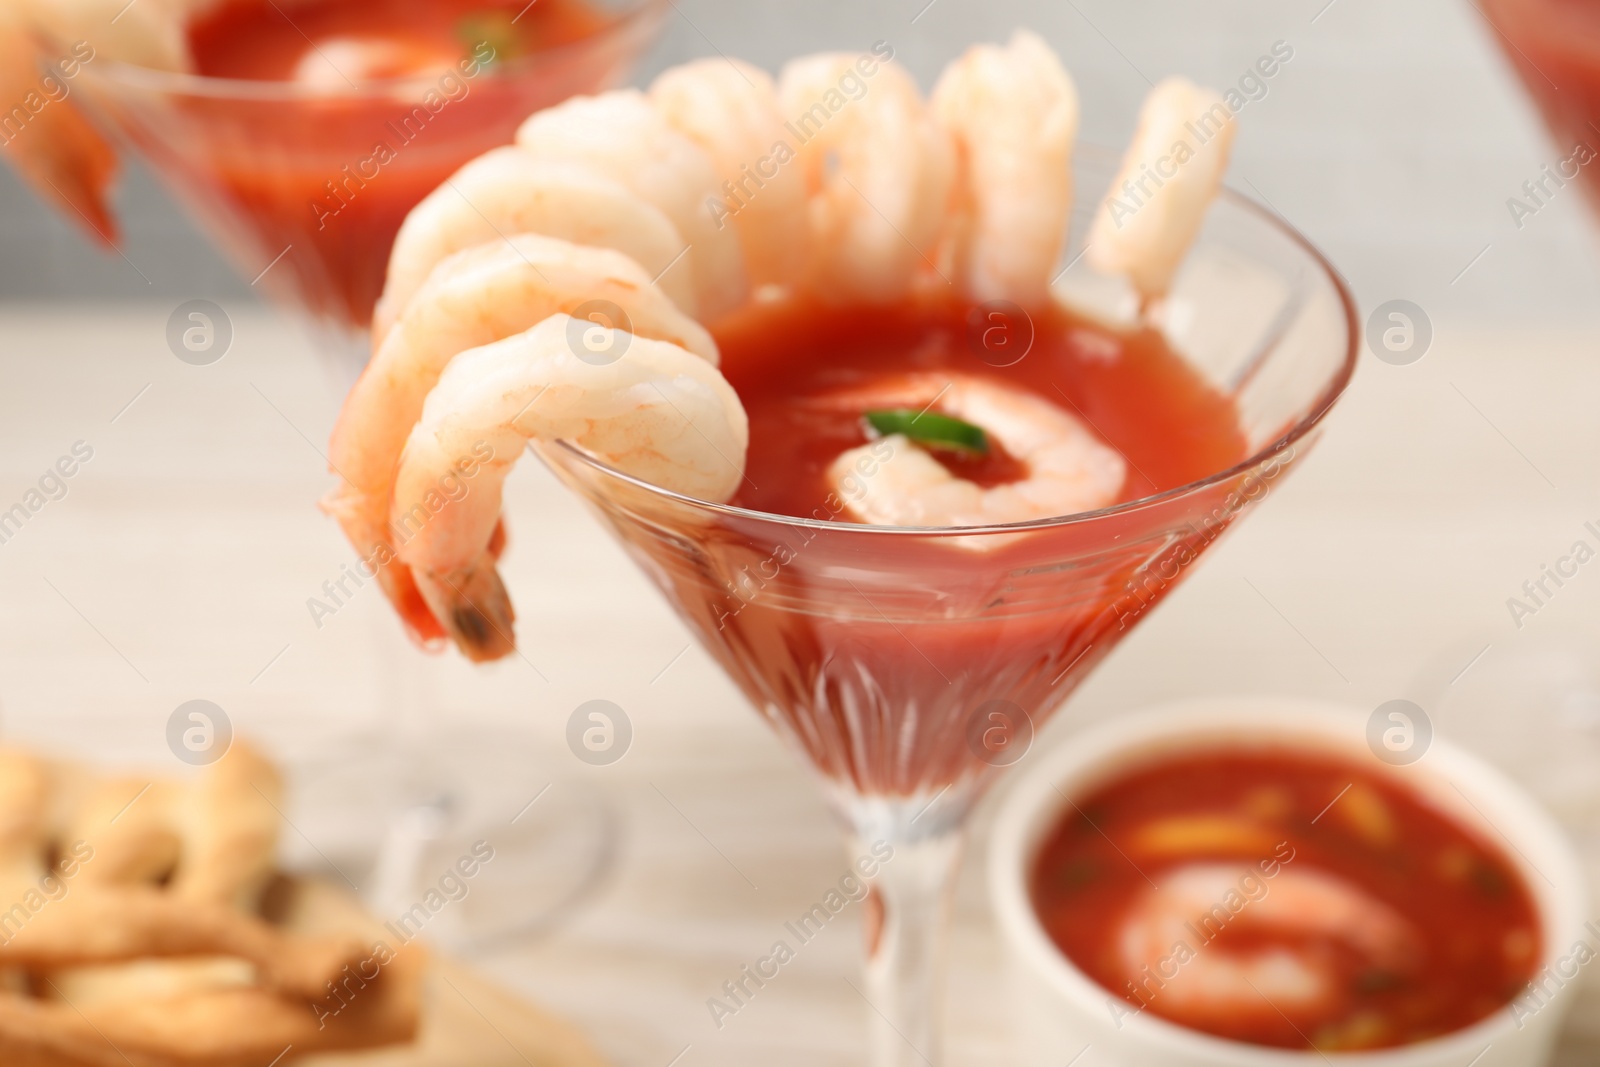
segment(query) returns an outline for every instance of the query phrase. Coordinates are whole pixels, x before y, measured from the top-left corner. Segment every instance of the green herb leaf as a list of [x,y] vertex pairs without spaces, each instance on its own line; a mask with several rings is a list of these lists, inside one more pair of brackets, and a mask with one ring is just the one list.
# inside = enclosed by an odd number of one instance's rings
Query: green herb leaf
[[482,63],[485,68],[499,62],[514,58],[521,54],[521,42],[517,29],[512,23],[512,16],[503,12],[481,12],[463,16],[456,25],[456,37],[472,55],[485,45],[489,47],[491,58]]
[[1097,880],[1100,873],[1096,864],[1089,859],[1080,857],[1068,860],[1056,870],[1054,882],[1062,891],[1071,892],[1084,888]]
[[1353,984],[1357,993],[1370,995],[1390,992],[1402,987],[1405,983],[1400,975],[1380,969],[1372,969],[1358,973]]
[[986,454],[989,450],[988,436],[982,428],[955,417],[932,412],[920,412],[909,409],[870,410],[864,414],[864,419],[871,428],[881,435],[901,434],[929,449],[941,449],[976,454]]

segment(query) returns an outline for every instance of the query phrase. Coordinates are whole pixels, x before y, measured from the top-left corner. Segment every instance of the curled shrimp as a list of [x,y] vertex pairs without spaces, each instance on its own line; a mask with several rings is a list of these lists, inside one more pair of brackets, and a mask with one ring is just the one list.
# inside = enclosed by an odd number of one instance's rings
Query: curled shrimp
[[[1308,868],[1284,868],[1269,882],[1254,879],[1250,870],[1226,863],[1191,863],[1170,873],[1136,902],[1122,923],[1118,945],[1119,962],[1134,991],[1170,1018],[1202,1025],[1221,1019],[1277,1018],[1279,1010],[1302,1013],[1326,1010],[1343,991],[1326,950],[1331,946],[1357,955],[1370,967],[1404,973],[1415,966],[1419,951],[1417,933],[1396,910],[1335,875]],[[1233,927],[1248,933],[1253,944],[1270,937],[1279,943],[1241,953],[1212,941]],[[1240,886],[1262,887],[1246,897]]]
[[330,443],[329,462],[342,482],[324,502],[325,509],[337,518],[352,544],[378,573],[382,588],[415,636],[425,642],[443,635],[438,622],[425,604],[407,567],[398,561],[388,520],[395,478],[404,443],[445,366],[460,352],[519,334],[555,313],[597,314],[602,319],[620,317],[635,335],[679,344],[712,364],[718,359],[715,344],[705,330],[682,313],[636,262],[619,252],[524,233],[455,254],[441,262],[411,300],[346,399]]
[[1052,272],[1064,241],[1072,202],[1071,153],[1080,119],[1076,87],[1054,53],[1036,34],[1018,30],[1008,46],[978,45],[944,70],[930,98],[930,108],[954,140],[961,163],[950,240],[957,276],[967,295],[977,301],[1008,299],[1029,307],[1044,304]]
[[32,27],[43,37],[55,42],[86,41],[97,53],[123,62],[157,70],[181,72],[194,68],[186,33],[187,18],[209,0],[140,0],[132,5],[125,0],[6,0],[18,23]]
[[[477,661],[497,658],[512,650],[514,612],[488,547],[500,515],[503,481],[528,440],[569,440],[612,466],[664,488],[715,501],[730,497],[742,477],[749,428],[739,398],[710,361],[677,345],[590,325],[558,313],[522,334],[459,354],[446,367],[408,438],[396,480],[391,519],[394,528],[407,534],[399,556],[411,568],[423,597],[466,655]],[[592,349],[609,353],[606,360],[585,359],[571,342],[575,332],[594,333]]]
[[828,468],[829,483],[854,518],[868,524],[906,526],[983,526],[1067,515],[1106,506],[1118,497],[1126,479],[1126,460],[1097,437],[1075,417],[1042,398],[989,380],[960,375],[953,377],[930,372],[910,375],[883,386],[849,392],[829,400],[862,411],[891,406],[949,414],[978,426],[1028,469],[1021,480],[986,488],[958,476],[912,440],[898,433],[842,453]]
[[[954,172],[954,151],[948,135],[929,115],[913,78],[895,63],[883,61],[868,81],[862,77],[863,65],[874,57],[840,53],[811,56],[789,62],[780,74],[779,99],[792,131],[802,138],[798,161],[807,186],[811,250],[805,286],[825,298],[839,302],[893,302],[909,293],[920,274],[934,269],[932,258],[945,225]],[[846,95],[846,87],[861,86],[858,94]]]
[[1233,113],[1219,95],[1181,78],[1169,78],[1156,85],[1146,97],[1133,141],[1091,228],[1086,253],[1090,265],[1105,273],[1126,275],[1146,299],[1164,296],[1199,231],[1207,209],[1219,191],[1237,128]]
[[0,96],[6,120],[23,119],[14,135],[8,123],[5,132],[5,153],[22,177],[43,197],[67,209],[67,217],[83,225],[102,245],[114,246],[121,235],[107,198],[118,169],[116,151],[67,95],[46,95],[40,63],[57,51],[82,64],[103,57],[158,70],[187,71],[193,66],[184,29],[187,14],[205,0],[143,0],[135,5],[119,0],[7,0],[0,4]]
[[672,222],[685,242],[682,253],[689,264],[701,315],[711,319],[738,306],[746,296],[748,285],[738,238],[732,229],[719,228],[706,204],[717,195],[718,183],[714,166],[702,148],[673,128],[638,90],[619,90],[596,96],[577,97],[534,114],[517,130],[516,141],[539,159],[583,164],[621,184],[658,209]]
[[63,213],[89,231],[102,245],[113,246],[119,238],[119,228],[107,200],[118,169],[116,152],[71,100],[64,81],[41,73],[42,54],[39,45],[12,8],[0,7],[0,96],[4,109],[0,137],[7,160],[39,195],[67,210]]
[[753,286],[793,283],[804,265],[807,239],[805,211],[806,190],[800,170],[791,164],[792,150],[788,145],[773,80],[766,72],[738,60],[706,59],[672,68],[660,75],[649,88],[650,101],[671,125],[703,148],[711,159],[721,184],[707,206],[720,228],[730,222],[738,233]]
[[688,316],[697,312],[693,282],[686,268],[673,269],[685,241],[665,214],[617,182],[581,164],[541,160],[523,148],[508,146],[492,150],[467,164],[413,208],[401,226],[389,258],[385,286],[374,315],[374,344],[380,345],[398,317],[438,263],[451,254],[513,234],[533,233],[622,252],[637,262]]

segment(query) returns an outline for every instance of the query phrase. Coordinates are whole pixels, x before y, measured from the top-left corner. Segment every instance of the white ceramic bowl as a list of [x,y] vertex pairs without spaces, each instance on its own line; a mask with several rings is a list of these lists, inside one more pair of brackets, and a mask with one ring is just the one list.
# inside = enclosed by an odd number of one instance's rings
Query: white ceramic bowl
[[[1373,756],[1366,743],[1367,711],[1290,699],[1246,697],[1188,701],[1118,718],[1074,737],[1024,772],[1004,802],[989,849],[990,890],[1018,988],[1012,998],[1029,1065],[1089,1067],[1309,1067],[1335,1061],[1369,1067],[1534,1067],[1546,1064],[1577,984],[1572,953],[1579,941],[1600,952],[1600,924],[1585,928],[1589,896],[1579,860],[1553,820],[1499,771],[1437,737],[1418,763],[1395,768]],[[1275,1049],[1223,1040],[1144,1013],[1112,1012],[1116,997],[1084,975],[1049,939],[1032,906],[1027,884],[1038,847],[1071,798],[1151,759],[1229,740],[1312,748],[1403,781],[1449,815],[1496,843],[1519,871],[1533,896],[1543,923],[1545,994],[1542,1001],[1521,1000],[1463,1030],[1410,1046],[1374,1052],[1325,1054]]]

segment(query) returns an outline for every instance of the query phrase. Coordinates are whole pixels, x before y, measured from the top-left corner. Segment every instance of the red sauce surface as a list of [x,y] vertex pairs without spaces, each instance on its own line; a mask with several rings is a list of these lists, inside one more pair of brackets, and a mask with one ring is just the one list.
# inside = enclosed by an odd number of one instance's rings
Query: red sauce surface
[[605,17],[576,0],[426,0],[280,0],[231,0],[201,13],[187,29],[198,72],[207,76],[259,80],[288,80],[308,53],[334,39],[357,38],[396,44],[415,57],[437,57],[438,62],[390,74],[423,73],[468,57],[477,43],[487,37],[503,60],[585,38],[605,25]]
[[[1245,446],[1232,403],[1191,371],[1155,330],[1118,334],[1054,308],[992,321],[981,309],[936,295],[890,308],[826,308],[802,304],[758,308],[717,328],[725,375],[738,392],[750,417],[751,437],[746,479],[735,504],[786,515],[810,515],[829,498],[826,470],[839,453],[868,441],[859,413],[814,401],[845,388],[890,383],[907,372],[942,371],[984,378],[1033,393],[1081,420],[1129,461],[1121,502],[1198,481],[1243,459]],[[986,458],[939,457],[959,475],[989,486],[1026,477],[1026,469],[998,448]],[[1003,367],[1005,344],[1026,344],[1031,333],[1032,344],[1017,362]],[[984,332],[996,325],[1010,335]]]
[[[1482,8],[1498,32],[1498,40],[1544,114],[1561,155],[1550,163],[1550,176],[1542,172],[1533,178],[1533,191],[1521,190],[1518,196],[1530,210],[1539,208],[1559,194],[1560,184],[1580,175],[1593,204],[1600,208],[1600,112],[1600,5],[1591,0],[1483,0]],[[1587,152],[1574,152],[1585,145]]]
[[[1332,757],[1270,749],[1190,754],[1144,766],[1081,797],[1043,843],[1031,876],[1034,904],[1051,939],[1089,976],[1139,1009],[1224,1037],[1270,1046],[1328,1051],[1405,1045],[1471,1025],[1510,1002],[1534,974],[1542,936],[1535,906],[1525,883],[1499,848],[1440,812],[1399,782]],[[1210,1011],[1177,1001],[1158,972],[1130,978],[1119,941],[1125,920],[1183,865],[1223,860],[1270,876],[1257,878],[1259,904],[1242,893],[1228,921],[1183,935],[1194,956],[1181,964],[1172,954],[1163,969],[1175,984],[1211,956],[1238,958],[1272,948],[1287,948],[1325,966],[1336,979],[1330,999],[1297,1009],[1263,988],[1231,1010]],[[1288,889],[1288,871],[1329,872],[1394,909],[1420,937],[1402,963],[1379,964],[1340,938],[1251,922],[1251,911]]]
[[348,87],[335,77],[330,87],[293,100],[198,96],[144,106],[132,100],[125,125],[219,237],[246,277],[265,270],[261,284],[294,299],[321,317],[360,328],[369,325],[394,237],[407,212],[467,160],[510,140],[527,115],[576,93],[593,92],[610,83],[633,60],[637,39],[604,31],[609,22],[580,0],[301,0],[226,0],[189,24],[189,41],[201,74],[272,82],[288,78],[305,55],[337,38],[362,38],[397,45],[394,69],[373,70],[372,77],[415,76],[406,88],[380,92]]

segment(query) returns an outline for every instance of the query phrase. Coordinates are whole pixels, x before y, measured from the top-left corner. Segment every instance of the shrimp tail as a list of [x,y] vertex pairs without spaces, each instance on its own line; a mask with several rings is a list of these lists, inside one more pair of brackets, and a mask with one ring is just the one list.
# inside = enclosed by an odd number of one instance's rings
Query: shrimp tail
[[[484,617],[457,627],[439,622],[447,617],[436,613],[434,603],[422,593],[422,586],[413,570],[399,560],[392,560],[378,573],[382,588],[402,620],[413,641],[430,653],[445,652],[445,637],[461,642],[458,633],[482,630]],[[505,606],[493,612],[505,633],[510,633],[510,624],[516,620],[505,589],[496,573],[493,583],[477,582],[488,587],[487,602]],[[506,548],[506,519],[495,523],[486,552],[491,562],[498,560]],[[485,655],[485,659],[497,659],[510,651],[513,645],[507,645],[497,653]],[[466,613],[475,614],[475,609],[468,605]]]
[[435,652],[443,651],[445,638],[450,634],[441,624],[423,594],[411,569],[400,561],[393,561],[379,570],[380,586],[400,617],[409,635],[415,643],[426,651]]
[[[109,193],[119,168],[115,149],[71,101],[50,99],[14,134],[6,132],[3,147],[11,165],[38,194],[68,210],[103,247],[114,248],[120,239],[119,226],[109,204]],[[7,100],[38,98],[33,82],[38,69],[38,53],[30,37],[0,23],[0,67],[7,72],[0,76],[0,86]]]
[[[385,546],[374,546],[370,554],[364,557],[360,565],[374,570],[380,588],[400,618],[410,638],[422,649],[429,652],[442,652],[446,646],[446,639],[456,634],[456,629],[441,623],[435,604],[441,602],[437,596],[433,601],[425,594],[417,575],[409,565],[390,554]],[[498,521],[485,552],[491,562],[499,559],[507,542],[504,521]],[[322,502],[323,509],[331,514],[340,515],[338,498],[334,494]],[[509,616],[509,605],[503,614]],[[506,594],[500,589],[501,599]]]
[[50,142],[43,150],[18,149],[10,157],[19,174],[43,197],[66,209],[99,244],[110,250],[120,243],[120,227],[109,203],[109,194],[119,168],[115,151],[79,112],[58,104],[63,110],[43,113],[35,120],[39,128],[29,131]]
[[379,587],[396,612],[412,641],[427,652],[443,651],[448,633],[439,623],[418,587],[410,566],[398,558],[394,551],[370,526],[363,523],[361,511],[351,503],[356,499],[344,484],[322,498],[319,504],[322,511],[338,520],[351,542],[358,550],[357,570],[376,579]]
[[486,550],[464,569],[451,573],[435,573],[419,570],[413,571],[416,586],[434,616],[443,626],[460,650],[473,662],[489,662],[503,657],[515,650],[514,631],[515,613],[508,593],[496,569],[493,556]]

